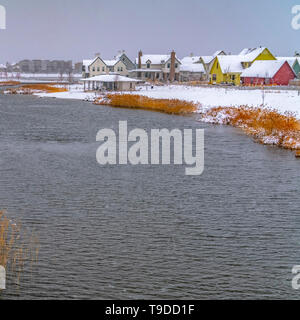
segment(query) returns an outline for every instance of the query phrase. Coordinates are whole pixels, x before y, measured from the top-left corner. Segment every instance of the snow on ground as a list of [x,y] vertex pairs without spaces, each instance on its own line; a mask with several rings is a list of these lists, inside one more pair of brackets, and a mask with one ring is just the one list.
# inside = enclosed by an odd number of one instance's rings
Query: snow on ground
[[[134,94],[138,94],[153,98],[176,99],[191,101],[198,104],[201,104],[203,108],[207,108],[219,106],[225,107],[230,106],[236,106],[245,105],[257,107],[263,104],[263,95],[262,90],[228,88],[212,87],[204,87],[174,86],[156,86],[151,89],[151,86],[143,87],[139,87],[137,91],[129,93]],[[277,109],[280,112],[290,111],[296,113],[297,117],[300,118],[300,93],[296,90],[281,90],[275,88],[271,89],[265,89],[264,94],[264,102],[265,106]],[[88,100],[92,101],[99,93],[83,92],[83,85],[72,85],[69,92],[54,93],[48,94],[40,93],[35,95],[42,97],[53,97],[65,99],[73,99]]]
[[[59,74],[41,73],[40,74],[34,73],[36,74],[28,73],[19,73],[15,72],[9,73],[0,72],[0,82],[13,81],[29,82],[42,81],[52,81],[50,82],[57,81],[68,81],[70,77],[69,76],[68,74],[62,74],[64,75]],[[77,80],[81,78],[82,78],[82,74],[73,74],[72,77]]]

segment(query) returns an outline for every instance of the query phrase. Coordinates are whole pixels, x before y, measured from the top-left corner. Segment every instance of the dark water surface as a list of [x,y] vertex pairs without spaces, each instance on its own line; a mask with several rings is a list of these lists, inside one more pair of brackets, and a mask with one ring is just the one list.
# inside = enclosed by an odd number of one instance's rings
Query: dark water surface
[[[300,298],[300,293],[291,288],[292,267],[300,263],[300,163],[291,152],[257,144],[238,130],[228,127],[200,124],[195,118],[181,117],[143,111],[119,109],[97,106],[85,102],[0,95],[0,207],[5,208],[12,219],[19,219],[26,228],[38,232],[41,246],[39,260],[31,275],[25,273],[19,291],[10,285],[1,298],[48,299],[52,298],[65,299],[81,298],[86,299],[164,299],[293,298]],[[96,150],[99,144],[94,141],[98,130],[104,128],[118,128],[118,120],[128,120],[129,128],[205,128],[205,170],[202,176],[189,177],[184,175],[184,168],[179,166],[99,166],[96,161]]]

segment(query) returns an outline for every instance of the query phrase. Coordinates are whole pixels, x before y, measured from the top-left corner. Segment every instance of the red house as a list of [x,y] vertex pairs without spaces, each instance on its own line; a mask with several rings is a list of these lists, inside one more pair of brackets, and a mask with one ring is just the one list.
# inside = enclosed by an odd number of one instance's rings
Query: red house
[[248,85],[288,85],[290,81],[296,77],[294,71],[288,62],[283,60],[261,60],[253,62],[252,66],[242,72],[241,77],[243,84]]

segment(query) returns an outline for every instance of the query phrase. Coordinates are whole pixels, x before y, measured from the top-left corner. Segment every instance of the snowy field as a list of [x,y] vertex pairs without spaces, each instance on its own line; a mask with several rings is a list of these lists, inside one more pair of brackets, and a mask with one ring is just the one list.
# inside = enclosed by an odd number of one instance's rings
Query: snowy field
[[[287,90],[265,89],[263,98],[263,91],[259,89],[255,90],[249,89],[245,89],[241,90],[233,88],[205,87],[200,87],[178,86],[172,85],[174,86],[158,86],[151,89],[151,87],[139,87],[137,91],[129,93],[134,94],[138,94],[154,98],[177,99],[191,101],[201,105],[204,109],[219,106],[225,107],[230,106],[238,106],[245,105],[257,107],[262,105],[264,100],[264,106],[277,109],[280,112],[290,111],[296,113],[297,117],[300,118],[300,93],[296,90]],[[43,97],[52,97],[66,99],[76,99],[93,101],[98,94],[89,92],[83,92],[83,85],[71,85],[69,92],[53,93],[49,94],[39,93],[38,96]]]

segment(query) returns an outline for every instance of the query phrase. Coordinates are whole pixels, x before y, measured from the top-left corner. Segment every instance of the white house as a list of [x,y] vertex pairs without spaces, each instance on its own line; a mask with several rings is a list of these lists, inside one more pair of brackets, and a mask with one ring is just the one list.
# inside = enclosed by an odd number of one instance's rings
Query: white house
[[151,80],[154,81],[171,81],[179,80],[180,67],[181,63],[179,59],[176,57],[176,53],[173,51],[169,54],[148,54],[144,55],[140,50],[137,60],[136,58],[136,64],[137,68],[130,71],[131,75],[136,78],[140,80],[147,81]]
[[124,52],[115,57],[111,60],[105,60],[101,58],[99,54],[93,59],[89,60],[83,60],[83,68],[82,73],[83,78],[87,78],[103,74],[112,73],[116,73],[123,76],[129,76],[129,71],[135,67],[134,65]]

